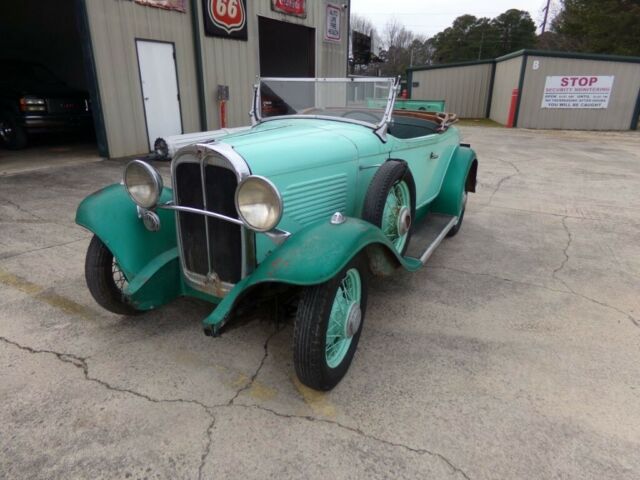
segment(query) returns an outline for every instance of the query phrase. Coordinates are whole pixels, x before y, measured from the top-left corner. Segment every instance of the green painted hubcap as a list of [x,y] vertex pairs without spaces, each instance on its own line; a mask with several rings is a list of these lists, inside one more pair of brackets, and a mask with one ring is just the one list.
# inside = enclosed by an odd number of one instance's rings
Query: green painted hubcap
[[409,188],[405,181],[399,181],[391,187],[386,200],[385,207],[383,211],[381,228],[383,232],[392,243],[397,251],[402,252],[407,240],[410,223],[411,201]]
[[358,330],[361,320],[360,304],[361,298],[361,278],[357,269],[353,268],[346,272],[338,287],[333,303],[328,323],[325,346],[325,355],[327,363],[330,368],[335,368],[343,361],[351,344],[353,336]]

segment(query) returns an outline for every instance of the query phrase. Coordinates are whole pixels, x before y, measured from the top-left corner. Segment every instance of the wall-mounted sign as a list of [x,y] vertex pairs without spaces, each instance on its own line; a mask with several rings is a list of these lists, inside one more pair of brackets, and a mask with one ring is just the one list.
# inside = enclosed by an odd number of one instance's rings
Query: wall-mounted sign
[[587,76],[547,76],[542,101],[541,108],[574,109],[607,109],[614,81],[614,76]]
[[341,13],[342,11],[340,6],[331,4],[327,4],[326,9],[326,22],[324,39],[328,41],[332,41],[339,42],[341,39]]
[[170,10],[174,10],[182,12],[185,12],[185,0],[133,0],[137,3],[143,5],[165,9]]
[[295,16],[302,18],[306,18],[306,0],[271,0],[271,4],[272,10],[282,13]]
[[247,11],[246,0],[203,0],[203,9],[205,33],[208,36],[216,36],[243,40],[247,40]]

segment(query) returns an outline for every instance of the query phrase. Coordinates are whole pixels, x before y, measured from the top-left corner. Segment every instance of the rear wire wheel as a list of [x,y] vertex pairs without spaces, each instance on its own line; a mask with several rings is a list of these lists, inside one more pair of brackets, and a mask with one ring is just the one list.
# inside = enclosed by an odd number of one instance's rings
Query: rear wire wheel
[[354,356],[362,329],[366,309],[368,278],[368,266],[365,254],[361,253],[353,259],[332,279],[322,284],[306,288],[303,292],[299,303],[294,326],[293,344],[295,370],[300,381],[307,386],[319,390],[329,390],[339,383],[346,373]]
[[140,312],[128,302],[124,292],[128,283],[127,278],[112,253],[98,237],[94,235],[88,248],[85,263],[85,276],[88,289],[97,303],[110,312],[122,315],[132,315]]

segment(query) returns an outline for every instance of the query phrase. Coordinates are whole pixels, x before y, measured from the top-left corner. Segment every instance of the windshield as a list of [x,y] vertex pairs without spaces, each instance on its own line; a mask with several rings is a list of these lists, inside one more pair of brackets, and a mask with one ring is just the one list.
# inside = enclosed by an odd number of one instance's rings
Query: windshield
[[366,78],[316,79],[261,78],[254,101],[254,119],[258,121],[268,117],[291,115],[299,115],[329,117],[341,120],[362,123],[375,127],[379,127],[388,121],[395,97],[395,79],[389,78],[368,77]]

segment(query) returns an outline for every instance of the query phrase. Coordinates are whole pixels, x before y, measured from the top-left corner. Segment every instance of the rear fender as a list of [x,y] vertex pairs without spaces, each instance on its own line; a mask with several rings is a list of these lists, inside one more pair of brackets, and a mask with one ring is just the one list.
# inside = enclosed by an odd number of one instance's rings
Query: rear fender
[[205,331],[215,335],[228,319],[234,307],[242,296],[253,287],[266,283],[281,283],[299,286],[309,286],[326,282],[340,272],[349,261],[362,250],[366,251],[373,274],[382,275],[389,274],[400,265],[413,272],[423,265],[416,259],[399,256],[391,244],[378,227],[360,219],[348,217],[343,224],[333,224],[326,220],[311,225],[296,233],[267,257],[256,269],[253,273],[239,282],[204,321]]
[[437,197],[431,204],[430,212],[459,216],[462,206],[462,195],[464,191],[475,192],[477,168],[478,163],[475,152],[470,148],[466,146],[459,146],[455,151],[444,178],[441,189]]

